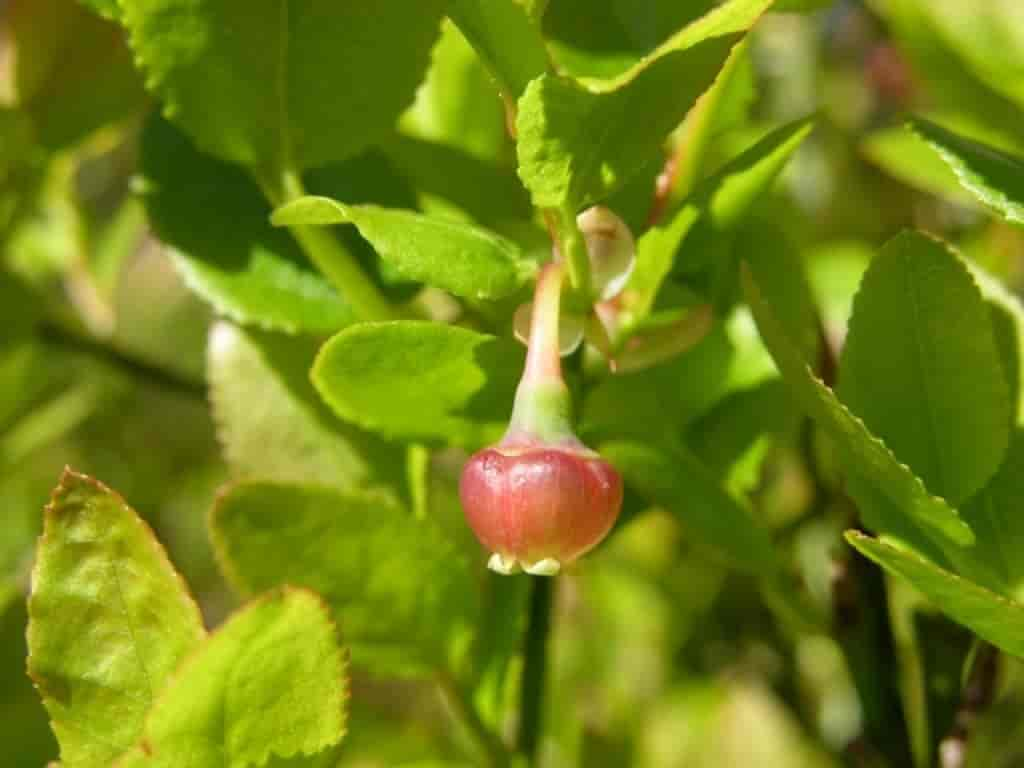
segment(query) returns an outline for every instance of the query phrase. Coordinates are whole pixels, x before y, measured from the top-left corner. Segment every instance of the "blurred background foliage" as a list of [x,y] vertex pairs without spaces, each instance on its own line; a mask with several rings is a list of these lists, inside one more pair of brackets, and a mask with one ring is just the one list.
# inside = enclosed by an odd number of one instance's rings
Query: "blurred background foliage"
[[[827,445],[814,443],[818,470],[804,462],[808,432],[783,394],[748,317],[741,314],[670,370],[700,372],[686,381],[685,443],[735,495],[748,496],[787,559],[786,582],[768,584],[706,550],[673,515],[635,502],[617,534],[581,567],[558,580],[543,753],[545,766],[736,766],[931,765],[960,705],[969,634],[927,607],[910,589],[887,580],[840,542],[853,512],[841,503],[821,508],[820,486],[835,483]],[[190,291],[151,227],[140,201],[140,133],[155,104],[145,93],[119,27],[72,0],[0,0],[0,631],[0,749],[5,767],[37,768],[57,755],[42,709],[24,673],[25,594],[42,504],[66,463],[115,487],[150,521],[196,593],[208,622],[216,624],[238,601],[215,565],[205,523],[216,489],[230,476],[207,399],[207,341],[214,313]],[[671,151],[704,160],[679,169],[672,194],[679,198],[771,128],[815,111],[817,125],[733,248],[784,252],[808,280],[828,356],[841,342],[857,283],[879,244],[908,225],[939,234],[1017,292],[1024,288],[1024,232],[986,214],[961,192],[947,167],[901,124],[907,111],[922,114],[986,142],[1024,155],[1024,5],[1008,0],[780,0],[733,64],[712,124],[697,135],[691,118],[675,133]],[[529,202],[516,182],[502,104],[466,41],[447,23],[414,104],[352,175],[317,171],[308,186],[344,198],[345,178],[380,179],[391,203],[469,218],[543,249],[544,235],[528,228]],[[357,670],[341,766],[457,765],[465,736],[452,727],[432,686]],[[678,27],[707,10],[710,0],[551,0],[543,25],[557,63],[576,75],[609,76],[622,71]],[[969,765],[990,768],[1024,765],[1023,684],[1017,663],[1003,658],[996,701],[975,725]],[[610,202],[639,232],[652,188],[665,158]],[[256,444],[230,462],[261,476],[332,471],[330,455],[300,454],[315,465],[261,468]],[[239,336],[250,343],[226,374],[232,387],[255,386],[261,353],[258,337]],[[440,456],[432,493],[459,526],[450,456]],[[602,414],[615,419],[616,392],[591,392],[588,433],[600,435]],[[288,408],[285,381],[222,398],[258,398],[268,410]],[[381,268],[377,278],[398,296],[414,291]],[[808,623],[795,607],[805,599],[830,621]],[[353,235],[351,244],[372,267],[375,254]],[[474,195],[473,178],[505,185]]]

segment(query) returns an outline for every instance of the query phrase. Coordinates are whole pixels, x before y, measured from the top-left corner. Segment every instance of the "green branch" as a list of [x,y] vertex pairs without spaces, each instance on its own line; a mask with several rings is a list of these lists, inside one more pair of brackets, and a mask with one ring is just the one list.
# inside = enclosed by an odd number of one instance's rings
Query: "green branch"
[[[390,302],[366,274],[350,251],[328,229],[312,226],[292,226],[289,230],[310,260],[339,292],[361,319],[370,321],[396,319],[399,315]],[[304,196],[306,193],[298,173],[289,169],[281,175],[280,182],[276,184],[269,183],[266,178],[257,174],[257,180],[271,204],[276,207]]]
[[529,613],[529,620],[524,648],[524,662],[521,687],[518,749],[526,758],[529,765],[536,765],[542,726],[547,664],[548,641],[551,623],[552,601],[555,579],[547,577],[533,577]]
[[498,738],[483,722],[462,687],[447,671],[438,674],[437,681],[441,693],[454,719],[458,721],[472,739],[481,756],[486,760],[485,765],[489,768],[507,768],[510,763],[507,750]]

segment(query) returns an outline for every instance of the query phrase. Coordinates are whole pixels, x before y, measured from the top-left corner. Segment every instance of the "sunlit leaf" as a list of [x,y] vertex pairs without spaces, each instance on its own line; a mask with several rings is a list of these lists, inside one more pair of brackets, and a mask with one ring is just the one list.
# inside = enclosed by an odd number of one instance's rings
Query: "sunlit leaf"
[[223,321],[212,327],[208,348],[208,375],[213,416],[228,464],[236,477],[295,482],[314,482],[345,489],[375,486],[399,487],[405,480],[405,448],[389,444],[340,421],[322,402],[308,378],[318,345],[314,338],[288,337],[238,328]]
[[108,765],[137,742],[150,707],[180,662],[200,645],[205,634],[199,610],[150,529],[120,497],[91,478],[66,471],[47,508],[44,532],[39,544],[29,607],[29,670],[43,698],[60,745],[62,759],[69,765]]
[[478,607],[468,557],[454,548],[431,519],[417,520],[381,495],[345,493],[323,487],[250,483],[234,486],[221,496],[210,522],[220,555],[232,580],[246,592],[256,592],[279,584],[296,584],[320,591],[345,627],[345,642],[352,647],[355,662],[383,672],[431,672],[447,663],[451,640],[471,628]]
[[328,609],[316,594],[300,589],[286,588],[257,599],[231,617],[191,655],[154,704],[139,745],[114,764],[119,768],[245,768],[257,765],[319,767],[323,762],[309,759],[339,744],[345,731],[347,689],[346,660]]
[[864,555],[894,574],[906,580],[918,589],[937,607],[956,621],[971,629],[981,637],[1015,656],[1024,656],[1024,607],[935,565],[915,554],[855,531],[849,531],[846,535],[847,541]]
[[545,75],[533,81],[520,99],[517,124],[519,172],[536,206],[577,210],[585,204],[605,198],[645,164],[670,131],[681,121],[699,96],[712,84],[733,46],[765,10],[772,0],[733,0],[687,26],[620,75],[610,79],[581,82],[568,77]]
[[351,309],[309,264],[288,232],[274,229],[268,221],[270,209],[259,190],[243,171],[197,151],[186,137],[162,119],[152,119],[144,130],[141,146],[142,197],[151,223],[158,237],[173,248],[172,256],[186,283],[219,312],[241,323],[290,332],[331,332],[355,320]]
[[953,172],[961,185],[980,202],[999,213],[1009,221],[1024,225],[1024,160],[993,148],[959,136],[933,123],[918,118],[910,123],[913,129],[939,156]]
[[1011,412],[1007,385],[996,347],[989,312],[978,289],[964,264],[939,242],[909,231],[889,241],[867,270],[857,295],[841,362],[838,395],[891,450],[923,480],[927,488],[957,506],[982,487],[996,471],[1007,448]]
[[458,295],[479,299],[497,299],[514,292],[535,272],[535,264],[525,258],[518,246],[502,237],[484,229],[438,217],[431,217],[413,212],[366,205],[347,205],[325,197],[307,196],[288,203],[275,211],[271,220],[278,226],[353,224],[365,239],[406,278],[426,283]]
[[[411,99],[428,63],[429,50],[437,36],[443,2],[425,0],[412,4],[399,0],[386,0],[373,5],[279,0],[256,7],[230,0],[124,0],[121,5],[131,43],[149,86],[164,100],[166,113],[204,150],[230,161],[273,173],[292,167],[307,168],[341,160],[370,144],[380,133],[387,131]],[[367,73],[372,73],[372,87],[367,87]]]
[[971,544],[974,539],[970,529],[944,500],[929,493],[922,482],[906,465],[901,463],[887,446],[867,429],[863,422],[840,402],[833,392],[817,378],[790,339],[771,308],[764,300],[749,270],[743,269],[744,292],[753,312],[763,339],[799,405],[834,439],[843,456],[855,470],[895,503],[898,510],[928,531],[958,545]]
[[514,391],[523,367],[523,347],[510,338],[497,338],[461,328],[425,322],[401,321],[355,325],[332,338],[323,348],[312,370],[313,381],[322,397],[343,418],[362,427],[394,437],[449,440],[462,445],[476,446],[497,438],[509,416]]

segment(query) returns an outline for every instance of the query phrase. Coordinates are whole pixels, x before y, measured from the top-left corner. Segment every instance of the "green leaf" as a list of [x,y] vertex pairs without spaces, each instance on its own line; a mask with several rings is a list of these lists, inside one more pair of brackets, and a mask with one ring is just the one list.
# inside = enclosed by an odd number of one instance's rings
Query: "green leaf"
[[14,74],[15,103],[32,118],[38,140],[50,149],[60,149],[75,143],[102,126],[125,118],[143,108],[145,94],[121,30],[117,25],[99,18],[73,0],[14,0],[7,9]]
[[676,515],[684,526],[704,543],[726,556],[736,567],[767,574],[775,568],[774,552],[767,532],[755,522],[748,512],[722,488],[714,474],[691,453],[680,445],[673,448],[657,448],[640,442],[613,441],[600,444],[600,453],[621,472],[626,482],[652,501]]
[[[885,21],[900,49],[909,59],[910,70],[927,94],[927,102],[943,113],[943,122],[949,118],[964,119],[974,127],[983,127],[986,133],[996,131],[1012,145],[1020,140],[1011,127],[1019,124],[1023,114],[1019,105],[1000,92],[1000,87],[986,82],[965,65],[963,58],[933,18],[937,5],[930,0],[869,0],[870,8]],[[981,4],[975,4],[971,7],[985,13]]]
[[1024,381],[1022,381],[1022,366],[1024,366],[1024,309],[1019,298],[1011,292],[997,279],[975,264],[967,263],[969,268],[986,301],[991,316],[995,338],[1009,388],[1010,398],[1014,407],[1014,423],[1019,426],[1024,426]]
[[954,173],[936,154],[922,138],[902,125],[873,132],[862,141],[861,149],[870,161],[894,178],[910,186],[960,203],[971,202],[971,197],[963,191]]
[[201,644],[204,634],[200,612],[150,529],[120,497],[91,478],[66,470],[46,510],[44,529],[38,548],[29,607],[29,671],[48,709],[64,762],[69,765],[107,765],[137,742],[151,704],[182,659]]
[[460,296],[484,300],[501,298],[517,291],[535,273],[535,264],[525,259],[519,247],[510,241],[484,229],[446,219],[371,205],[346,205],[326,197],[307,196],[285,204],[273,213],[272,222],[278,226],[321,225],[348,223],[355,225],[363,237],[406,278],[426,283]]
[[404,449],[343,423],[326,408],[308,378],[319,344],[310,337],[287,337],[239,328],[223,321],[211,327],[207,365],[212,413],[226,459],[234,476],[291,482],[319,482],[343,489],[404,486]]
[[715,37],[664,55],[619,87],[595,91],[574,80],[549,74],[532,81],[520,99],[517,120],[517,148],[520,176],[537,207],[577,210],[589,203],[604,199],[627,181],[633,173],[645,166],[650,156],[714,80],[739,36]]
[[276,230],[266,221],[271,211],[257,187],[243,171],[198,152],[186,137],[160,118],[149,121],[141,139],[140,162],[143,179],[141,192],[150,222],[158,237],[173,247],[174,263],[191,288],[221,313],[238,322],[292,333],[303,331],[323,333],[335,330],[355,320],[352,311],[319,274],[310,267],[288,232]]
[[441,36],[431,53],[431,65],[411,107],[401,117],[398,128],[402,134],[463,151],[483,161],[506,164],[510,157],[513,144],[507,132],[506,107],[496,88],[495,81],[460,30],[449,18],[442,25]]
[[614,79],[584,83],[565,77],[545,75],[533,81],[520,99],[517,121],[519,172],[537,207],[577,209],[588,203],[605,198],[641,168],[716,77],[734,44],[769,5],[772,0],[732,0],[683,29],[638,63]]
[[848,542],[864,555],[890,572],[906,580],[918,589],[937,607],[952,619],[974,631],[977,635],[1013,655],[1024,656],[1024,606],[1014,602],[939,567],[915,554],[856,531],[848,531],[845,536]]
[[637,297],[633,310],[641,315],[646,314],[653,304],[661,284],[672,268],[677,253],[683,248],[687,268],[694,269],[708,263],[714,242],[733,230],[760,200],[813,127],[811,119],[803,119],[781,126],[728,163],[723,168],[701,183],[679,208],[642,236],[637,245],[637,263],[629,285]]
[[228,619],[185,663],[155,703],[138,746],[116,763],[116,768],[249,768],[255,765],[311,767],[317,763],[273,760],[315,755],[340,743],[345,731],[347,688],[346,661],[327,607],[317,595],[302,589],[286,588],[256,600]]
[[717,286],[716,291],[719,295],[727,294],[730,301],[736,289],[736,265],[740,254],[744,254],[752,275],[766,301],[775,309],[778,318],[787,335],[796,345],[804,359],[816,361],[819,357],[820,321],[804,260],[798,250],[785,235],[776,219],[759,215],[739,230],[733,252],[729,254],[724,267],[721,263],[714,268],[721,274],[717,279],[726,285]]
[[938,125],[922,119],[911,120],[910,126],[939,156],[953,172],[961,185],[980,202],[1000,214],[1008,221],[1024,225],[1024,160],[980,143],[959,136]]
[[737,494],[753,491],[761,481],[762,465],[769,435],[784,433],[796,426],[796,411],[780,379],[772,378],[753,388],[741,390],[729,395],[689,428],[688,441],[698,458],[722,478],[727,488]]
[[1021,501],[1024,497],[1024,431],[1018,428],[1013,435],[1006,457],[998,471],[984,489],[968,501],[961,509],[961,514],[970,525],[978,540],[978,552],[997,573],[1000,583],[1011,597],[1018,599],[1024,598],[1024,563],[1019,555],[1024,549],[1024,522],[1020,514]]
[[[389,207],[415,209],[418,205],[417,192],[412,183],[380,149],[372,148],[343,162],[308,171],[302,178],[308,194],[325,196],[347,204],[373,204]],[[403,278],[391,264],[381,259],[371,246],[359,234],[355,228],[335,229],[330,239],[340,242],[388,299],[396,304],[407,302],[419,292],[422,287]],[[292,230],[293,234],[297,232],[309,233],[308,228],[300,227]],[[316,233],[317,237],[324,238],[325,233]],[[341,283],[343,296],[345,292],[345,283]]]
[[77,0],[83,5],[90,8],[101,16],[115,21],[120,19],[121,13],[118,0]]
[[745,295],[752,310],[762,337],[793,395],[803,410],[817,422],[818,426],[831,436],[848,465],[892,501],[897,509],[931,534],[959,545],[970,544],[975,540],[971,530],[944,500],[929,493],[922,482],[906,465],[901,463],[883,442],[869,431],[865,424],[839,401],[831,390],[818,379],[787,335],[772,309],[765,301],[748,268],[744,267],[742,277]]
[[[384,0],[373,4],[278,0],[255,7],[235,0],[122,0],[123,21],[131,32],[131,43],[149,86],[164,99],[167,114],[190,135],[201,148],[226,160],[273,174],[292,168],[307,168],[342,160],[370,144],[387,131],[411,100],[428,64],[429,51],[438,33],[443,4],[440,0],[424,0],[411,4],[402,0]],[[372,88],[366,83],[372,72]]]
[[613,0],[560,0],[551,6],[543,21],[544,33],[560,71],[579,77],[611,77],[622,73],[680,29],[705,13],[714,5],[713,0]]
[[478,446],[499,437],[507,420],[524,359],[523,347],[513,340],[481,334],[467,329],[426,322],[401,321],[358,324],[334,336],[322,349],[312,370],[313,383],[325,400],[343,419],[385,435],[410,439],[447,439],[464,446]]
[[819,244],[801,254],[806,267],[815,305],[819,307],[826,337],[835,348],[840,348],[847,332],[849,318],[852,312],[853,301],[863,276],[876,252],[869,244],[855,240],[838,240]]
[[547,52],[538,27],[530,18],[526,9],[515,0],[451,0],[447,13],[476,51],[484,65],[496,80],[502,93],[514,101],[525,89],[530,81],[544,73],[548,67]]
[[922,6],[938,33],[957,54],[970,71],[988,86],[1020,104],[1024,104],[1024,11],[1017,3],[1002,0],[978,0],[967,7],[955,0],[930,0]]
[[841,360],[838,395],[880,439],[934,492],[958,506],[983,486],[999,467],[1007,447],[1012,416],[1006,381],[995,342],[989,312],[966,266],[942,244],[917,233],[905,232],[887,243],[866,272],[856,299]]
[[356,662],[383,673],[435,671],[447,661],[451,640],[470,629],[479,607],[469,560],[446,539],[431,519],[417,521],[387,498],[374,494],[343,493],[326,487],[254,483],[236,485],[220,496],[211,519],[211,529],[219,554],[232,581],[246,593],[289,582],[318,590],[336,611]]
[[[425,210],[430,210],[430,201],[440,199],[447,209],[454,207],[477,223],[495,229],[511,221],[528,221],[534,214],[528,195],[513,170],[483,160],[455,147],[413,138],[401,136],[389,140],[384,147],[388,156],[395,164],[414,184],[416,188],[428,200],[420,201]],[[444,168],[444,173],[438,173],[437,168]],[[488,194],[480,194],[481,190],[488,190]]]

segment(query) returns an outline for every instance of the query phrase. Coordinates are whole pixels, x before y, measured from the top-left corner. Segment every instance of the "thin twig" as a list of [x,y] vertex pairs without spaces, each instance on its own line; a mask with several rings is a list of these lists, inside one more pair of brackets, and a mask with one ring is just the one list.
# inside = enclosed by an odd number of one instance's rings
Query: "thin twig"
[[989,644],[981,642],[975,655],[950,732],[941,742],[939,748],[940,768],[963,768],[967,763],[969,740],[973,726],[979,716],[990,707],[995,698],[999,668],[999,651]]
[[548,637],[550,630],[554,579],[546,577],[533,577],[529,611],[529,620],[524,647],[524,662],[521,687],[518,749],[526,758],[529,765],[536,765],[542,727],[545,685],[547,674]]
[[507,768],[509,761],[508,752],[500,740],[483,722],[462,686],[447,672],[440,672],[437,678],[437,684],[452,716],[461,724],[472,739],[480,754],[486,761],[485,765],[489,768]]
[[205,399],[206,388],[203,382],[180,373],[154,364],[134,356],[112,344],[51,322],[43,322],[36,330],[38,339],[44,344],[67,353],[77,353],[99,360],[135,378],[140,379],[158,388],[193,398]]

